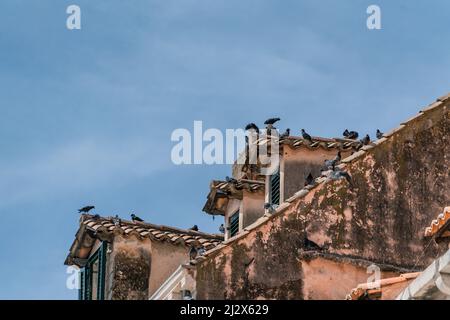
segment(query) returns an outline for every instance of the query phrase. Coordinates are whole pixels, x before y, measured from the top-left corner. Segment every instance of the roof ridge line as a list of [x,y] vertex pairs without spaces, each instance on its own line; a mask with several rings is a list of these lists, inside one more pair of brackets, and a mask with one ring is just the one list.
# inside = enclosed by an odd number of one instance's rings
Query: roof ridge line
[[[314,180],[314,185],[310,185],[298,190],[293,196],[285,200],[280,206],[276,208],[274,213],[270,214],[265,214],[243,230],[242,234],[237,234],[236,236],[224,241],[218,246],[206,252],[202,257],[205,258],[211,254],[221,250],[222,248],[226,247],[245,236],[258,227],[270,220],[271,220],[280,215],[290,206],[293,201],[303,198],[320,185],[322,185],[331,181],[336,181],[329,178],[321,176]],[[364,146],[358,151],[348,157],[342,159],[338,167],[341,168],[346,168],[347,164],[361,158],[366,152],[387,141],[393,136],[400,131],[409,123],[416,120],[432,110],[444,105],[446,102],[450,101],[450,93],[439,98],[434,102],[430,104],[426,107],[407,120],[402,122],[399,126],[395,128],[388,133],[383,135],[381,139],[376,140],[369,145]]]
[[[184,229],[170,226],[162,225],[155,224],[147,222],[135,222],[125,219],[119,218],[121,222],[127,225],[134,226],[140,226],[149,228],[153,228],[162,231],[173,231],[190,235],[195,236],[204,236],[215,239],[223,240],[223,235],[209,233],[198,231]],[[109,216],[107,217],[100,216],[100,220],[106,221],[114,223],[114,217]],[[81,221],[83,223],[89,220],[95,221],[94,215],[83,214],[82,216],[89,218]]]

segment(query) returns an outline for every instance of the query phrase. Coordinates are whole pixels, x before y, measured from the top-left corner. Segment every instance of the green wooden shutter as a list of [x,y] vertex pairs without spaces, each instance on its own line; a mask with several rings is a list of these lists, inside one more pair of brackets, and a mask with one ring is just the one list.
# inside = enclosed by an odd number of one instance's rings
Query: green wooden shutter
[[98,286],[98,294],[97,299],[100,300],[104,300],[105,298],[105,288],[106,266],[106,258],[107,244],[106,242],[102,242],[102,244],[100,248],[98,253],[99,265]]
[[78,299],[81,300],[85,300],[85,287],[86,289],[85,282],[85,270],[86,269],[82,268],[79,273],[79,292]]
[[232,237],[238,233],[239,231],[239,211],[238,211],[232,215],[229,219],[230,237]]
[[[106,267],[107,258],[106,257],[107,246],[108,246],[107,242],[102,242],[100,247],[88,260],[84,268],[80,272],[80,279],[79,300],[92,300],[92,296],[93,292],[92,287],[93,281],[97,281],[97,295],[95,298],[99,300],[105,300],[105,289]],[[93,278],[94,274],[92,270],[95,262],[98,262],[98,277],[95,279]]]
[[91,267],[88,262],[88,264],[85,266],[84,270],[85,268],[84,274],[85,272],[85,288],[84,292],[85,292],[84,296],[84,300],[91,300],[92,298],[92,276]]
[[271,195],[271,204],[275,204],[279,205],[280,203],[280,172],[278,171],[277,173],[271,176],[270,187],[272,188],[270,189]]

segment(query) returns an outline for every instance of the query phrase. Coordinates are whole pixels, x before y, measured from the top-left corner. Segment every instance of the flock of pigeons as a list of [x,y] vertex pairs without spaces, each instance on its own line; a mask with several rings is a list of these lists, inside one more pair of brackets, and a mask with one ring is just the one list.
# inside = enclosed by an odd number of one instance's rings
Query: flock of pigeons
[[[337,167],[341,161],[341,152],[339,151],[334,159],[324,160],[324,167],[322,170],[322,176],[325,176],[333,180],[346,179],[351,186],[352,184],[351,175]],[[274,124],[282,119],[278,118],[269,118],[264,123],[266,126],[266,135],[271,135],[271,130],[275,129]],[[359,135],[358,131],[351,131],[346,128],[342,135],[345,139],[358,141]],[[359,142],[354,149],[358,150],[362,147],[371,143],[371,137],[367,133]],[[258,126],[254,123],[249,123],[245,128],[245,130],[254,133],[258,136],[260,132]],[[301,129],[301,134],[302,138],[310,143],[313,143],[313,138],[305,129]],[[311,185],[314,183],[315,179],[311,172],[305,178],[305,186]],[[274,205],[266,202],[263,207],[271,213],[275,210]],[[290,130],[288,127],[285,132],[280,135],[280,139],[290,137]],[[377,139],[381,139],[384,133],[377,129],[376,134]],[[232,179],[227,177],[227,181]]]
[[[266,125],[266,129],[267,135],[270,135],[270,130],[275,129],[274,124],[282,119],[279,118],[269,118],[263,123]],[[357,140],[359,136],[359,133],[355,131],[350,131],[346,128],[343,134],[344,139]],[[255,123],[248,123],[245,128],[246,131],[254,131],[258,136],[260,131],[258,127]],[[306,132],[305,129],[301,129],[302,138],[312,143],[313,141],[311,135]],[[371,141],[370,137],[367,133],[360,141],[360,146],[368,145]],[[290,136],[290,130],[288,127],[285,132],[280,135],[280,138],[284,138]],[[377,128],[376,135],[377,139],[381,139],[383,137],[383,133]]]
[[[78,213],[88,214],[91,210],[95,209],[95,206],[86,206],[80,209],[79,208]],[[131,213],[130,217],[133,222],[144,222],[144,220],[133,213]],[[113,219],[113,221],[116,226],[120,225],[121,221],[121,220],[117,214]],[[188,230],[195,231],[199,231],[198,225],[194,225],[194,226],[188,229]],[[95,214],[92,219],[99,219],[101,215]],[[220,226],[223,227],[223,225]]]
[[[334,159],[325,160],[322,174],[333,180],[338,180],[344,178],[351,184],[351,177],[347,172],[343,171],[337,167],[341,160],[341,152],[339,151]],[[282,119],[279,118],[269,118],[264,123],[266,126],[266,134],[271,135],[271,130],[275,129],[274,124]],[[343,135],[345,139],[357,140],[359,136],[358,132],[345,129]],[[260,131],[258,127],[255,123],[249,123],[244,129],[248,131],[252,131],[258,135],[259,135]],[[314,138],[303,129],[301,129],[302,138],[312,143]],[[360,141],[359,147],[370,144],[371,140],[369,135],[367,134]],[[305,186],[311,185],[314,183],[315,179],[310,172],[305,179]],[[94,206],[86,206],[78,210],[77,212],[87,214],[96,207]],[[131,217],[132,222],[144,222],[144,220],[133,213],[132,212]],[[285,138],[290,136],[290,130],[288,127],[285,132],[280,135],[280,138]],[[121,220],[117,214],[113,219],[115,225],[120,225]],[[383,133],[377,128],[376,135],[377,139],[381,139],[383,137]],[[266,203],[263,208],[273,211],[274,209],[272,204]],[[221,233],[225,233],[225,229],[224,224],[220,224],[219,230]],[[195,225],[187,230],[199,231],[198,225]],[[236,182],[235,178],[226,177],[226,182]],[[97,213],[92,217],[95,219],[99,219],[100,217]]]

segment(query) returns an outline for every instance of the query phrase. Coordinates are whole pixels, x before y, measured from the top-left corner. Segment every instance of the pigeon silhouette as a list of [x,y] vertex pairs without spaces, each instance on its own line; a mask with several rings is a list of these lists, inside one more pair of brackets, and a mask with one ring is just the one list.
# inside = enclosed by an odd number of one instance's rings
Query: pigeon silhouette
[[87,213],[93,209],[95,209],[95,206],[86,206],[78,210],[79,213]]
[[144,220],[134,214],[131,214],[131,217],[132,221],[144,222]]

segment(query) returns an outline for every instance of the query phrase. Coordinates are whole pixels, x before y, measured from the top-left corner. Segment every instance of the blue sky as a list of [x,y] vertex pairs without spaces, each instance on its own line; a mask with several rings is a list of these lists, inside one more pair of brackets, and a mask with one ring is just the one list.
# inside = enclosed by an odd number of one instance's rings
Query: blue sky
[[[202,120],[207,128],[239,128],[251,121],[259,123],[272,116],[282,117],[281,130],[289,126],[294,134],[304,127],[314,136],[338,136],[347,127],[373,135],[376,129],[389,130],[438,97],[450,91],[450,26],[448,1],[392,1],[210,0],[95,0],[51,1],[1,0],[0,7],[0,224],[0,299],[76,299],[76,292],[66,289],[66,270],[63,263],[77,228],[79,207],[95,203],[99,214],[128,216],[132,210],[148,221],[185,228],[197,224],[203,231],[216,232],[220,219],[213,220],[202,211],[210,180],[230,174],[229,165],[174,166],[170,160],[171,132],[177,128],[192,128],[194,120]],[[369,31],[366,27],[366,8],[371,4],[380,5],[382,12],[382,30]],[[66,7],[71,4],[80,5],[82,12],[82,30],[66,30]]]

